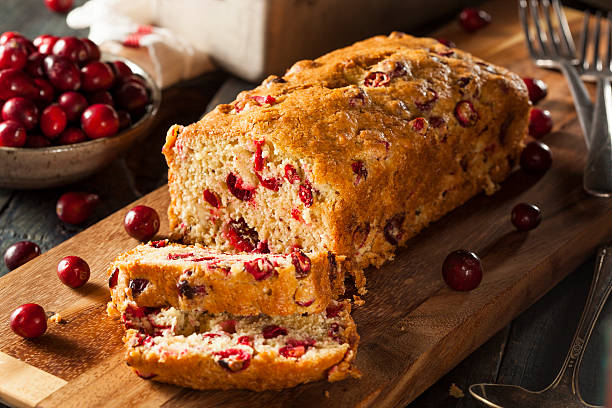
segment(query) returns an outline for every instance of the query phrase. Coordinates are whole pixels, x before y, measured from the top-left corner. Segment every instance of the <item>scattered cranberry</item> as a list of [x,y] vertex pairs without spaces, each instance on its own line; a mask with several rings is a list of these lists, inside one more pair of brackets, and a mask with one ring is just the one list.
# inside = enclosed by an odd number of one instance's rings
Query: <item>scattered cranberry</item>
[[455,48],[456,46],[456,44],[452,41],[445,38],[437,38],[437,41],[442,44],[448,47]]
[[285,167],[285,176],[290,183],[292,184],[297,181],[298,183],[300,180],[300,178],[295,167],[288,163]]
[[83,286],[88,280],[90,276],[90,268],[86,261],[79,257],[75,256],[66,256],[58,264],[57,269],[57,273],[60,280],[66,285],[72,288],[77,288]]
[[116,60],[118,61],[109,62],[108,64],[110,65],[114,72],[116,77],[119,78],[126,78],[132,75],[133,73],[129,66],[122,61]]
[[25,128],[19,123],[15,121],[11,120],[7,120],[0,123],[0,146],[7,147],[21,147],[25,145],[27,136]]
[[105,63],[98,61],[93,61],[81,68],[82,81],[82,90],[89,92],[107,90],[113,85],[115,79],[113,70]]
[[239,220],[231,220],[224,228],[223,232],[224,236],[232,247],[241,252],[251,252],[255,250],[259,242],[258,232],[252,228],[250,228],[244,219],[240,218]]
[[533,137],[538,139],[549,133],[552,130],[553,124],[551,115],[549,111],[536,108],[532,108],[530,113],[529,126],[529,134]]
[[53,139],[57,137],[66,129],[67,119],[65,112],[57,104],[53,104],[44,109],[40,117],[40,128],[43,134],[50,139]]
[[265,326],[262,331],[262,336],[263,334],[264,339],[270,339],[275,338],[279,336],[282,336],[287,335],[288,331],[284,328],[276,325],[268,325],[270,326]]
[[203,196],[206,201],[207,202],[213,207],[218,209],[219,207],[220,209],[220,200],[216,193],[213,192],[207,189],[203,191]]
[[378,87],[386,85],[390,82],[390,76],[383,72],[371,72],[365,77],[364,82],[364,86],[369,87]]
[[541,100],[547,96],[548,89],[546,84],[542,80],[528,77],[524,77],[523,80],[527,88],[530,100],[534,105]]
[[256,259],[252,261],[245,262],[244,265],[245,270],[253,276],[256,281],[263,280],[269,277],[273,274],[275,270],[274,266],[269,259],[260,258],[262,259]]
[[0,70],[0,100],[7,100],[17,96],[21,96],[32,99],[36,98],[38,96],[39,92],[32,79],[20,70],[10,69]]
[[0,35],[0,45],[7,43],[9,40],[14,39],[21,38],[25,38],[21,33],[14,31],[6,31]]
[[148,241],[158,232],[160,225],[160,220],[156,211],[152,208],[140,205],[129,210],[124,219],[124,227],[127,233],[134,238],[141,241]]
[[118,268],[114,268],[109,278],[108,285],[109,283],[109,288],[112,289],[117,285],[118,281],[118,272],[119,272]]
[[30,134],[27,138],[25,146],[27,147],[34,148],[38,148],[47,147],[51,146],[51,142],[45,137],[39,134]]
[[295,268],[295,274],[297,279],[302,279],[308,276],[309,272],[311,268],[311,261],[309,257],[300,250],[297,250],[291,253],[292,263]]
[[51,53],[53,47],[59,38],[54,36],[48,35],[41,35],[34,40],[34,44],[37,48],[39,53],[46,55]]
[[451,289],[459,291],[469,291],[475,289],[480,283],[482,279],[482,266],[480,260],[475,253],[464,250],[458,250],[449,254],[444,261],[442,269],[444,280]]
[[24,71],[33,78],[42,78],[45,74],[43,63],[45,55],[38,52],[33,52],[35,53],[30,54],[28,58],[25,66]]
[[81,73],[77,65],[72,61],[59,55],[47,55],[44,60],[43,63],[46,74],[49,80],[54,86],[56,88],[63,91],[74,91],[79,89],[81,85]]
[[142,293],[147,287],[149,283],[150,282],[146,279],[139,278],[135,279],[131,279],[129,283],[129,287],[132,291],[132,295],[135,297]]
[[478,114],[475,110],[472,103],[469,101],[464,100],[457,103],[454,112],[457,119],[462,127],[469,127],[475,125],[479,118]]
[[86,98],[80,93],[72,91],[63,93],[59,96],[58,100],[58,104],[65,113],[68,121],[74,122],[79,121],[83,112],[88,106],[88,102]]
[[86,141],[87,137],[84,132],[80,129],[76,128],[68,128],[63,132],[61,133],[57,141],[60,145],[64,145],[80,143]]
[[522,152],[520,158],[520,165],[523,170],[530,173],[544,173],[552,166],[552,154],[550,148],[545,144],[538,141],[533,141],[528,143]]
[[10,246],[4,253],[4,262],[9,270],[13,270],[38,256],[41,252],[39,246],[33,242],[29,241],[20,241]]
[[47,328],[47,319],[45,311],[39,304],[29,303],[20,306],[12,312],[10,319],[10,325],[13,332],[25,338],[35,338],[44,334]]
[[112,96],[110,92],[106,91],[100,91],[89,94],[87,98],[90,105],[99,104],[105,104],[113,106],[114,105],[114,101]]
[[232,319],[227,319],[229,320],[223,320],[218,323],[222,331],[226,332],[231,334],[236,333],[236,327],[237,321]]
[[490,14],[483,10],[472,8],[464,8],[459,15],[459,22],[466,32],[472,33],[486,26],[491,22],[491,18]]
[[136,82],[126,82],[119,87],[115,92],[115,99],[119,108],[125,109],[130,112],[137,112],[142,111],[148,102],[148,95],[146,87],[143,86]]
[[241,178],[232,173],[229,173],[226,178],[226,184],[230,192],[237,198],[242,201],[250,201],[254,195],[254,188],[244,186]]
[[385,226],[383,231],[385,239],[392,245],[394,246],[398,245],[398,241],[402,238],[402,226],[405,218],[405,214],[397,214],[388,221]]
[[524,231],[531,230],[535,228],[540,224],[541,220],[541,213],[540,209],[536,206],[529,203],[519,203],[512,209],[511,216],[511,221],[514,226],[520,231]]
[[34,98],[37,104],[44,106],[49,105],[53,100],[55,95],[55,91],[52,85],[46,80],[42,78],[34,78],[34,82],[38,88],[38,94]]
[[308,207],[312,206],[313,202],[313,196],[311,187],[309,183],[305,182],[299,186],[298,195],[300,199],[306,207]]
[[353,172],[356,176],[355,184],[358,185],[362,178],[364,181],[367,179],[368,173],[363,161],[357,160],[352,163],[352,170]]
[[92,61],[96,61],[100,60],[101,56],[101,54],[98,46],[94,42],[87,38],[81,38],[80,41],[82,42],[85,47],[87,51],[88,57],[87,61],[91,62]]
[[74,2],[74,0],[44,0],[45,5],[52,11],[60,13],[65,13],[69,11],[72,7]]
[[127,111],[119,110],[117,113],[119,120],[119,130],[122,130],[127,128],[132,125],[132,120],[131,116]]
[[251,355],[242,349],[229,349],[221,351],[214,352],[215,359],[220,366],[227,370],[231,372],[236,372],[241,371],[247,369],[250,364]]
[[20,70],[25,66],[28,59],[28,55],[25,47],[16,41],[10,40],[4,44],[0,45],[0,69],[4,69],[11,68]]
[[51,52],[55,55],[66,58],[75,63],[80,65],[86,62],[89,56],[87,52],[87,48],[78,38],[74,37],[60,37],[55,43]]
[[57,38],[49,34],[42,34],[38,36],[37,36],[32,42],[35,47],[36,47],[40,46],[43,42],[48,40],[50,38]]
[[116,134],[119,128],[119,118],[115,110],[111,106],[103,104],[96,104],[88,107],[83,113],[81,117],[81,125],[86,134],[92,139],[108,137]]
[[78,192],[69,192],[62,195],[59,199],[56,205],[56,213],[60,220],[69,224],[80,224],[86,221],[92,214],[95,208],[99,203],[100,200],[98,195],[92,193]]
[[38,110],[35,104],[31,100],[21,97],[14,97],[5,102],[2,108],[2,120],[12,120],[21,124],[26,130],[30,130],[34,128],[38,121]]

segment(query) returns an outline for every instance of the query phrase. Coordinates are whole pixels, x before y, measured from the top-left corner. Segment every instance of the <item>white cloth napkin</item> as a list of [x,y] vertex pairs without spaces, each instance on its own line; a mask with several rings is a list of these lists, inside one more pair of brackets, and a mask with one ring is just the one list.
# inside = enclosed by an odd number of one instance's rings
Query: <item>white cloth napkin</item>
[[181,80],[195,77],[214,68],[210,58],[206,53],[198,50],[188,42],[169,28],[157,26],[160,8],[158,0],[90,0],[82,6],[74,9],[67,15],[67,24],[74,29],[90,28],[89,38],[98,44],[102,51],[126,57],[141,66],[150,73],[160,88],[165,88]]

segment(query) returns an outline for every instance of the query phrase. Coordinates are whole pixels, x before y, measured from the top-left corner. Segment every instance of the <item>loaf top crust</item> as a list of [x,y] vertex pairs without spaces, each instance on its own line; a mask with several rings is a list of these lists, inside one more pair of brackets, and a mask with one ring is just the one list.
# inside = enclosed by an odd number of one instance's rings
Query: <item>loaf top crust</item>
[[[271,142],[287,156],[310,163],[313,184],[329,185],[341,195],[354,193],[357,177],[385,180],[391,178],[392,167],[380,162],[388,160],[401,162],[422,151],[421,144],[452,143],[452,138],[476,137],[485,130],[485,124],[502,109],[512,118],[526,117],[530,105],[526,88],[520,77],[503,68],[487,63],[460,50],[448,47],[431,38],[418,38],[395,31],[388,36],[377,36],[327,54],[313,61],[307,60],[296,62],[283,77],[270,76],[258,88],[240,93],[233,103],[219,106],[201,120],[181,130],[179,137],[187,144],[191,138],[206,138],[221,143],[233,134],[239,134],[250,140]],[[456,110],[460,101],[472,103],[476,117],[468,113],[467,124],[460,121]],[[176,135],[170,135],[164,149],[166,156],[172,156]],[[501,145],[505,135],[499,134]]]

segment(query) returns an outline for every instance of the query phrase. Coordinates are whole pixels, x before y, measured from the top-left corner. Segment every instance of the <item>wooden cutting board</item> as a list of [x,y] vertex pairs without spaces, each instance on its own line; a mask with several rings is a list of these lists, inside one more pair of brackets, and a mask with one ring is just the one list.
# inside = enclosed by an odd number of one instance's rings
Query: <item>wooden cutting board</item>
[[[535,177],[516,170],[493,197],[478,196],[431,226],[400,250],[395,260],[379,270],[369,270],[367,303],[353,312],[362,339],[356,363],[363,373],[363,378],[331,384],[319,382],[280,392],[253,393],[244,391],[200,392],[143,380],[132,374],[122,361],[122,327],[104,314],[108,298],[106,267],[117,254],[138,244],[123,231],[122,220],[127,209],[137,203],[155,207],[163,216],[168,203],[167,190],[161,188],[102,221],[0,279],[0,398],[9,404],[28,407],[169,406],[278,407],[282,406],[383,407],[402,406],[412,400],[579,265],[599,243],[612,238],[612,201],[588,196],[581,189],[581,175],[585,157],[585,149],[565,82],[559,73],[536,69],[527,58],[514,4],[499,0],[483,6],[493,15],[493,24],[477,34],[467,36],[453,23],[436,34],[454,40],[458,46],[495,63],[505,66],[522,75],[543,78],[549,86],[549,96],[541,105],[551,110],[558,131],[545,137],[554,154],[554,167],[542,177]],[[485,278],[477,289],[468,293],[452,292],[441,279],[441,264],[447,253],[458,248],[472,249],[482,257]],[[25,340],[12,333],[8,323],[10,313],[16,306],[29,302],[40,303],[47,311],[60,312],[66,324],[51,323],[47,333],[39,339]],[[91,279],[83,288],[75,290],[63,286],[56,277],[56,263],[66,255],[77,255],[87,259],[92,269]],[[529,201],[542,207],[544,222],[535,230],[527,233],[515,231],[509,220],[510,209],[520,201]],[[581,13],[570,12],[570,24],[579,24]],[[161,233],[167,233],[167,221],[164,217]]]

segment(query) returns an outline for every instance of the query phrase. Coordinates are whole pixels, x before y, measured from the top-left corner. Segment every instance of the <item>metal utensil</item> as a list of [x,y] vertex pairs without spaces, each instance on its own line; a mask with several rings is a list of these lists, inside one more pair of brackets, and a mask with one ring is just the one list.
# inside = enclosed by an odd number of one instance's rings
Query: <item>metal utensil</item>
[[[579,121],[588,148],[590,144],[589,137],[593,112],[593,105],[585,86],[580,77],[582,67],[578,65],[579,61],[566,17],[558,0],[519,0],[519,15],[525,36],[528,50],[531,57],[537,66],[547,68],[560,69],[566,78],[573,98]],[[546,25],[546,30],[542,27]]]
[[[590,13],[586,12],[583,27],[581,46],[581,64],[585,74],[597,78],[597,95],[589,138],[591,146],[583,175],[583,187],[590,194],[601,197],[612,197],[612,91],[610,83],[612,76],[612,12],[608,14],[602,25],[602,16],[599,11],[594,15],[595,23],[594,32],[590,32],[589,27]],[[603,35],[606,39],[605,44],[605,56],[604,51],[600,49],[600,35],[603,25],[608,26]],[[590,61],[587,57],[588,48],[592,48],[592,57]]]
[[519,386],[513,385],[489,384],[474,384],[469,387],[469,391],[472,396],[490,407],[501,408],[511,408],[515,407],[530,408],[565,407],[563,408],[584,407],[604,408],[586,403],[582,398],[579,390],[578,375],[582,358],[592,332],[599,315],[612,289],[612,245],[606,245],[599,250],[594,275],[587,300],[579,323],[563,365],[554,381],[546,389],[536,392],[527,390]]

